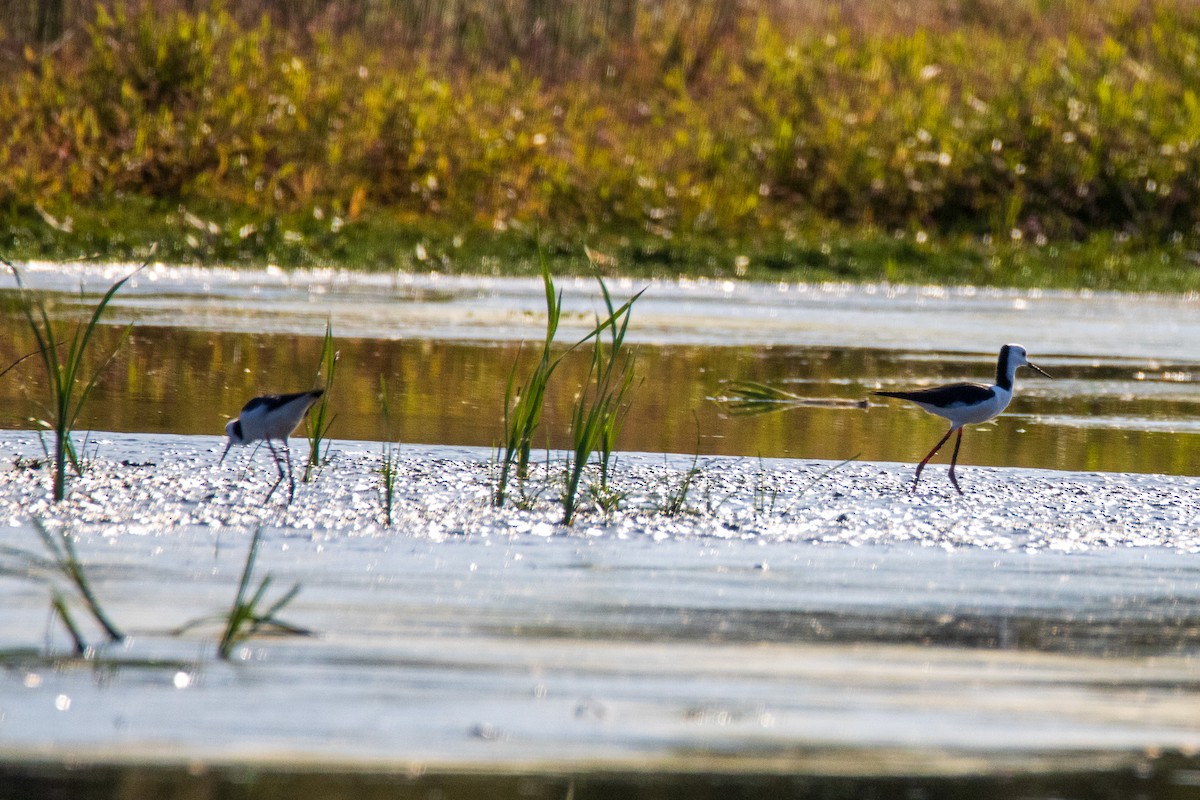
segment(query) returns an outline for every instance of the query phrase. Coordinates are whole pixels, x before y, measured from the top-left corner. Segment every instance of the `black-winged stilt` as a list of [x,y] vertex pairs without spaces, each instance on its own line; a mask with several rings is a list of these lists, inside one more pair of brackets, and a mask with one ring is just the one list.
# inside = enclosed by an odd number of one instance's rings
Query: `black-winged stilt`
[[225,429],[229,440],[219,463],[223,461],[232,446],[261,440],[266,442],[275,460],[279,473],[279,477],[267,496],[268,500],[285,476],[284,467],[271,441],[277,440],[282,443],[287,465],[286,477],[290,480],[289,503],[294,495],[295,484],[287,438],[296,430],[311,407],[323,394],[325,390],[318,389],[299,393],[258,396],[248,401],[241,410],[238,417],[228,422]]
[[1004,411],[1014,395],[1014,379],[1017,368],[1027,366],[1048,378],[1052,377],[1028,360],[1026,348],[1017,344],[1006,344],[1000,350],[997,365],[995,385],[961,382],[926,389],[909,391],[879,391],[874,394],[913,402],[928,412],[950,420],[951,428],[918,465],[913,485],[914,492],[922,471],[929,461],[956,431],[958,435],[950,464],[949,477],[956,490],[963,494],[954,473],[964,426],[988,421]]

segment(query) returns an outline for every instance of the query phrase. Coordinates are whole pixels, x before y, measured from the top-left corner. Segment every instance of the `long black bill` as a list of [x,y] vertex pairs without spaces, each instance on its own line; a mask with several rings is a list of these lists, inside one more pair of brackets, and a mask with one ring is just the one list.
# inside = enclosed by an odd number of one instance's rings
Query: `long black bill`
[[1026,365],[1037,372],[1050,379],[1054,378],[1042,369],[1034,364],[1030,362],[1026,361]]

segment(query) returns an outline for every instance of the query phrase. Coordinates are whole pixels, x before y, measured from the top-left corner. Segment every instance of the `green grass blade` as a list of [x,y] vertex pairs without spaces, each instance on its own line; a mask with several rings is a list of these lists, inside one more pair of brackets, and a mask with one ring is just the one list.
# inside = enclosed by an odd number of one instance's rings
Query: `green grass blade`
[[123,286],[139,272],[148,266],[156,248],[152,247],[151,256],[139,266],[128,274],[111,285],[93,311],[90,319],[84,327],[78,353],[73,355],[73,361],[85,352],[92,336],[99,323],[100,319],[109,303],[120,289]]
[[81,630],[74,620],[70,612],[64,597],[59,592],[55,591],[52,596],[52,607],[56,614],[63,623],[72,639],[76,655],[82,656],[87,653],[87,645]]
[[57,536],[50,532],[40,519],[34,518],[31,523],[35,530],[54,556],[59,571],[73,583],[94,619],[104,630],[111,641],[118,642],[124,639],[124,635],[109,618],[100,604],[92,588],[82,564],[78,558],[70,535],[64,531],[59,531]]
[[218,647],[218,654],[223,660],[228,660],[235,645],[252,634],[264,625],[270,625],[287,632],[299,635],[309,635],[309,631],[276,619],[274,615],[292,601],[301,588],[297,583],[263,613],[259,610],[274,579],[269,574],[263,578],[252,596],[247,600],[247,596],[263,530],[260,526],[254,533],[234,601],[226,617],[226,625]]
[[340,359],[340,352],[335,350],[331,324],[327,321],[317,373],[316,381],[320,382],[324,374],[324,392],[306,422],[307,436],[310,446],[302,481],[307,483],[312,479],[313,471],[323,467],[330,445],[326,444],[325,455],[322,454],[322,443],[326,441],[331,427],[336,416],[329,416],[331,392],[335,382],[337,366]]
[[298,595],[301,588],[300,584],[296,583],[280,598],[268,608],[264,614],[262,614],[262,619],[274,622],[275,615],[290,603]]
[[240,579],[235,601],[235,606],[244,605],[244,600],[256,559],[262,536],[263,529],[260,525],[254,532]]

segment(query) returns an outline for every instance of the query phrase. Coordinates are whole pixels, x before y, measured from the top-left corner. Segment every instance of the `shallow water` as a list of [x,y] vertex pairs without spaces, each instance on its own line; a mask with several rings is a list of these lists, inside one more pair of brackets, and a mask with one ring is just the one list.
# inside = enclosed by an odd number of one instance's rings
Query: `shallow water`
[[[619,447],[630,450],[774,457],[918,461],[944,431],[944,422],[904,403],[872,401],[869,408],[800,407],[756,417],[735,416],[719,402],[731,380],[767,382],[816,401],[867,399],[872,390],[992,377],[996,341],[1023,340],[1054,381],[1024,372],[1007,415],[964,436],[962,464],[1195,475],[1200,472],[1200,299],[862,287],[777,287],[707,284],[653,284],[636,307],[630,338],[638,342],[638,381]],[[113,308],[112,322],[138,321],[132,339],[110,367],[79,427],[99,430],[193,434],[217,433],[251,395],[314,385],[325,319],[331,319],[341,355],[334,392],[334,437],[489,447],[500,439],[504,389],[515,361],[533,359],[543,311],[539,285],[533,281],[165,270],[133,283]],[[42,411],[40,367],[31,360],[0,381],[0,427],[27,428]],[[541,444],[566,447],[570,406],[586,374],[587,353],[566,360],[550,387]],[[0,317],[0,361],[11,362],[35,347],[12,303]],[[597,298],[593,282],[566,281],[568,309],[561,341],[579,332]],[[58,289],[71,279],[54,272],[34,271],[30,281]],[[379,397],[380,377],[388,384],[392,419],[383,419]],[[103,354],[119,335],[114,326],[100,340]],[[104,285],[102,277],[86,272],[94,288]]]

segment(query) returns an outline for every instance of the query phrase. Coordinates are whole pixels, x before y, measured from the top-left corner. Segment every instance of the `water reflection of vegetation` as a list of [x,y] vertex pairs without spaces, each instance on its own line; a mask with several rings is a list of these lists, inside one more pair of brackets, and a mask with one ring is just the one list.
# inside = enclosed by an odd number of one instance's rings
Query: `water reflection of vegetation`
[[[728,416],[712,401],[725,380],[752,381],[791,388],[801,381],[803,395],[860,401],[882,382],[941,382],[989,375],[992,356],[948,355],[915,363],[899,353],[866,349],[770,347],[641,347],[638,356],[643,383],[616,445],[623,450],[696,453],[699,420],[701,453],[842,460],[860,452],[862,460],[909,461],[917,459],[944,430],[941,421],[917,409],[849,409],[810,407],[750,418]],[[214,333],[139,327],[101,383],[79,424],[99,430],[217,435],[248,396],[287,389],[319,359],[322,338]],[[493,447],[502,431],[498,402],[520,345],[347,339],[340,342],[338,433],[339,438]],[[1030,417],[1051,411],[1076,417],[1200,419],[1200,397],[1191,383],[1163,398],[1110,392],[1113,381],[1135,382],[1136,365],[1074,363],[1055,367],[1054,397],[1048,401],[1033,382],[1026,382],[1007,413],[990,426],[980,426],[961,455],[962,463],[1176,474],[1200,474],[1200,446],[1196,434],[1040,424]],[[586,352],[564,360],[562,379],[546,394],[546,443],[566,449],[574,392],[587,375]],[[0,381],[0,426],[23,429],[35,411],[39,376],[23,364]],[[32,341],[11,318],[0,318],[0,361],[8,363],[33,348]],[[379,409],[378,387],[381,374],[391,389],[391,427],[385,424]],[[119,332],[101,328],[98,347],[111,346]],[[1061,396],[1064,387],[1081,387],[1075,397]],[[1105,393],[1086,394],[1089,385],[1102,385]]]

